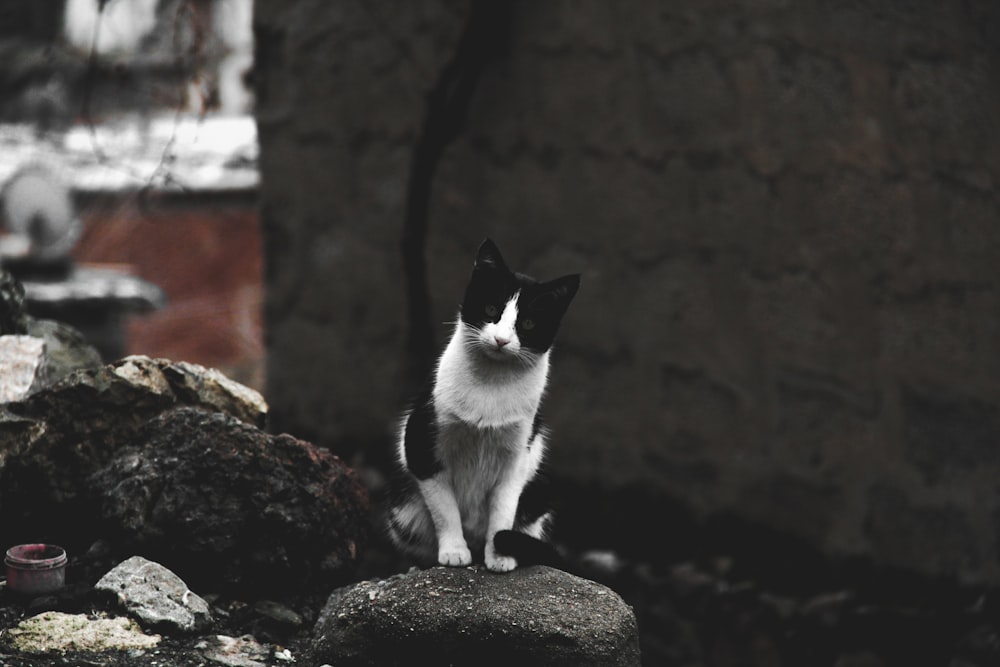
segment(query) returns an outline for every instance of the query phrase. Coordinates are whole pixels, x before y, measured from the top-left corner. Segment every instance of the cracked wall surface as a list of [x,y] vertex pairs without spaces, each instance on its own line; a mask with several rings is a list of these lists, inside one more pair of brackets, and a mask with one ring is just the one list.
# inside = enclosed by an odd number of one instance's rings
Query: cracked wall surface
[[[445,342],[478,243],[487,234],[497,241],[513,266],[542,279],[582,270],[584,283],[559,335],[546,413],[554,429],[551,463],[561,478],[614,491],[635,488],[679,503],[700,517],[730,512],[798,537],[827,552],[973,581],[1000,582],[1000,460],[1000,271],[1000,13],[990,2],[708,3],[517,3],[509,48],[482,73],[461,134],[444,152],[433,180],[426,242],[427,274],[436,345]],[[403,396],[408,329],[406,283],[400,247],[413,154],[434,82],[453,54],[468,16],[464,2],[409,3],[390,9],[377,3],[257,0],[258,94],[267,285],[268,391],[275,426],[351,454],[390,437]],[[670,536],[666,517],[653,533]]]

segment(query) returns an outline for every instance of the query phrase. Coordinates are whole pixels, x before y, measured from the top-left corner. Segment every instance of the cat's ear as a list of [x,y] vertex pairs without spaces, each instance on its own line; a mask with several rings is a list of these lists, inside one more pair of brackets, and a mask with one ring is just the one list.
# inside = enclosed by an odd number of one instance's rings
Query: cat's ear
[[567,307],[579,289],[581,274],[570,274],[542,284],[543,290],[542,295],[548,298],[552,298],[556,303],[560,304],[563,308]]
[[497,246],[491,239],[486,238],[479,247],[474,267],[476,270],[483,269],[502,270],[506,271],[507,267]]

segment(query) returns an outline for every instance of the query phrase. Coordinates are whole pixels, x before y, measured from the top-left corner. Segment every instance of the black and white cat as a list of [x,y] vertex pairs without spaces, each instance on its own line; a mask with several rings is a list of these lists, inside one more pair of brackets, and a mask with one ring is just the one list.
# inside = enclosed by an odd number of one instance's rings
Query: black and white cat
[[505,572],[517,567],[517,546],[542,541],[551,515],[543,491],[544,479],[539,473],[545,452],[547,435],[538,410],[547,383],[550,351],[560,323],[579,286],[580,275],[570,275],[543,283],[508,269],[496,245],[487,238],[480,247],[452,337],[441,356],[431,382],[403,418],[397,444],[397,456],[400,469],[388,515],[388,534],[403,552],[423,563],[461,567],[480,560],[492,571]]

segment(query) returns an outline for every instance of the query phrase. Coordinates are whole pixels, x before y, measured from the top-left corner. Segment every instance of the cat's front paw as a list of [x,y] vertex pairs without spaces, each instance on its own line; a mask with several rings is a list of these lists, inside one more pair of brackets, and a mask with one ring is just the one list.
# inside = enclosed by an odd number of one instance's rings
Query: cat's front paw
[[517,563],[516,558],[494,554],[487,554],[485,561],[487,567],[490,571],[497,572],[509,572],[513,570],[517,567]]
[[441,565],[453,567],[467,566],[471,564],[472,560],[470,551],[466,545],[453,545],[443,547],[439,550],[438,561]]

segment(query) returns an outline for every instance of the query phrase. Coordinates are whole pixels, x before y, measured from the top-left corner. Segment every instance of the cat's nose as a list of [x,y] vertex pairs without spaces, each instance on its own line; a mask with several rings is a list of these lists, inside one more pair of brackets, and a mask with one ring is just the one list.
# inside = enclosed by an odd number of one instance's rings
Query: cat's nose
[[496,343],[498,348],[502,348],[507,345],[510,341],[509,339],[500,337],[493,337]]

